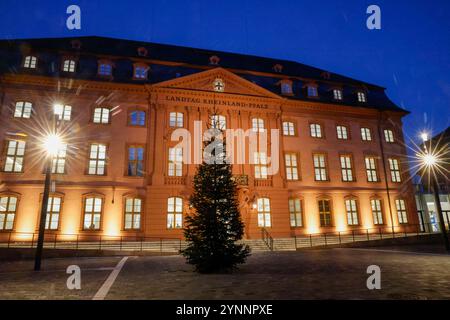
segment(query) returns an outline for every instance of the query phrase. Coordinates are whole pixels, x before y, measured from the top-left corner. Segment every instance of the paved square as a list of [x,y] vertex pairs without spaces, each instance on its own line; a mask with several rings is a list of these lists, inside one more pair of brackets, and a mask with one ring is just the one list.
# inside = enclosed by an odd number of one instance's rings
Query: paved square
[[[236,273],[205,275],[195,273],[181,256],[157,256],[129,257],[114,282],[105,299],[450,299],[450,256],[440,254],[403,252],[392,249],[331,249],[296,252],[268,252],[254,253],[245,264]],[[43,272],[38,274],[31,271],[33,265],[32,261],[11,262],[0,262],[0,299],[92,299],[122,257],[102,257],[100,258],[81,258],[47,259],[43,266]],[[71,264],[80,265],[82,272],[82,290],[67,290],[66,285],[67,275],[64,270]],[[381,290],[368,290],[366,286],[366,268],[373,264],[381,267]]]

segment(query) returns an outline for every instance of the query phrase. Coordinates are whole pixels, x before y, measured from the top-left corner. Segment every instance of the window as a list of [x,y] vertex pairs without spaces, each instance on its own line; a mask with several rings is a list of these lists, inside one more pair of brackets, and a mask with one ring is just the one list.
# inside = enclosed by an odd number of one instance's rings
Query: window
[[366,102],[366,94],[363,92],[357,92],[358,103],[359,102]]
[[67,151],[67,144],[62,144],[60,148],[57,150],[57,154],[53,157],[52,162],[52,173],[55,174],[64,174],[65,172],[65,167]]
[[94,109],[94,113],[93,122],[95,123],[104,124],[108,124],[110,120],[110,110],[111,109],[107,108],[98,107]]
[[211,118],[211,128],[215,128],[221,130],[227,129],[226,128],[226,120],[225,116],[221,115],[212,115]]
[[168,175],[171,176],[182,176],[182,163],[183,159],[182,148],[169,148],[169,154]]
[[90,149],[90,154],[89,163],[88,174],[91,175],[105,175],[106,159],[106,145],[102,144],[100,144],[94,143],[96,144],[91,144]]
[[267,168],[267,160],[266,153],[264,152],[255,152],[254,155],[254,166],[255,178],[258,179],[267,179],[268,175]]
[[315,181],[327,181],[328,177],[327,178],[326,158],[324,154],[314,154],[313,157],[314,169],[315,177]]
[[172,127],[182,127],[184,126],[183,117],[183,113],[179,112],[170,112],[169,121],[169,126]]
[[252,121],[252,131],[255,132],[264,132],[264,120],[259,118],[253,118]]
[[112,74],[112,65],[109,63],[103,62],[99,64],[98,73],[101,76],[111,76]]
[[378,182],[378,174],[377,169],[376,158],[374,157],[365,157],[365,162],[367,178],[368,182]]
[[183,206],[183,202],[182,198],[178,197],[172,197],[168,198],[168,203],[167,224],[167,228],[170,229],[177,228],[181,228],[182,226],[182,218]]
[[32,103],[28,102],[18,101],[15,106],[14,117],[17,118],[29,118],[31,117],[32,109]]
[[371,202],[371,206],[374,224],[376,225],[380,225],[383,224],[383,215],[382,211],[381,200],[377,199],[372,199]]
[[289,199],[289,201],[290,223],[291,227],[301,227],[303,226],[302,215],[302,204],[300,199]]
[[368,128],[361,128],[361,139],[364,141],[371,141],[372,139],[371,134],[371,130]]
[[103,199],[99,197],[86,197],[84,207],[83,230],[100,230],[102,210],[103,210]]
[[285,156],[286,174],[287,180],[298,180],[298,172],[297,159],[297,155],[294,153],[286,153]]
[[295,126],[293,122],[283,122],[283,135],[288,136],[295,136]]
[[400,224],[404,224],[408,223],[406,208],[405,201],[402,199],[398,199],[394,202],[396,203],[396,207],[398,218],[398,220]]
[[338,139],[343,140],[347,140],[348,138],[348,130],[346,126],[338,125],[337,127],[336,125],[337,137]]
[[140,145],[132,145],[128,147],[128,162],[127,175],[130,176],[143,176],[144,172],[144,147]]
[[128,124],[134,126],[145,126],[146,116],[146,112],[144,111],[138,110],[134,110],[129,113],[129,115]]
[[291,94],[293,93],[292,88],[292,82],[288,81],[282,81],[281,84],[281,93],[284,94]]
[[332,225],[331,217],[330,200],[319,200],[318,203],[319,208],[320,226],[323,227],[327,227]]
[[59,225],[59,220],[61,209],[61,197],[51,196],[48,199],[48,203],[47,207],[46,218],[45,229],[48,230],[57,230]]
[[71,113],[72,107],[69,105],[56,104],[55,106],[54,104],[54,113],[58,118],[58,120],[69,121],[70,121],[71,117]]
[[320,124],[310,124],[310,133],[311,137],[320,138],[322,138],[322,128]]
[[138,198],[126,198],[125,203],[125,214],[124,229],[127,230],[137,230],[141,228],[141,220],[142,204],[142,200]]
[[63,63],[63,71],[66,72],[75,72],[75,70],[76,62],[74,60],[66,59]]
[[258,222],[258,227],[271,227],[270,206],[270,199],[268,198],[258,198],[257,201]]
[[346,199],[345,202],[347,217],[347,221],[348,225],[357,225],[359,224],[358,219],[358,212],[357,203],[355,199]]
[[334,89],[333,92],[333,98],[336,100],[342,100],[343,98],[342,90],[338,89]]
[[134,78],[137,79],[147,79],[147,75],[148,67],[143,65],[136,65],[134,68]]
[[17,207],[18,198],[13,196],[6,196],[6,195],[0,197],[0,230],[12,230],[14,225],[15,218]]
[[308,86],[307,89],[307,93],[309,97],[317,97],[318,95],[317,87],[313,86]]
[[23,67],[26,68],[35,69],[37,64],[37,58],[34,56],[26,56],[25,60],[24,61]]
[[394,138],[393,131],[388,129],[385,129],[384,131],[385,141],[388,143],[392,143],[394,142]]
[[391,178],[392,182],[401,182],[401,178],[399,164],[398,159],[389,158],[388,161],[391,174]]
[[340,158],[342,181],[346,182],[350,182],[355,180],[354,179],[352,164],[352,157],[349,155],[341,155]]
[[18,140],[9,140],[7,143],[6,157],[5,161],[4,170],[6,172],[23,172],[23,165],[24,157],[26,142]]

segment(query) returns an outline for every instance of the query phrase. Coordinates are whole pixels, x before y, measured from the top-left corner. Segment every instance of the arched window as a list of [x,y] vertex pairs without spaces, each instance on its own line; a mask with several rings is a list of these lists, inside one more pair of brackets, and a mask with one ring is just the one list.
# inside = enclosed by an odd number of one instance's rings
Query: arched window
[[124,223],[124,229],[127,230],[137,230],[141,228],[141,222],[142,204],[142,200],[139,198],[126,198],[125,202]]
[[17,197],[10,195],[0,195],[0,230],[12,230],[14,226],[14,223],[17,209],[18,199]]
[[221,115],[212,115],[211,118],[211,128],[222,130],[226,129],[226,120],[225,116]]
[[109,108],[99,107],[94,108],[93,121],[95,123],[104,124],[108,124],[110,121],[110,110]]
[[264,132],[265,128],[264,127],[264,120],[260,118],[253,118],[252,121],[252,130],[255,132]]
[[258,198],[257,201],[258,222],[258,226],[261,227],[271,227],[271,216],[270,199],[268,198]]
[[26,56],[24,60],[23,68],[35,69],[37,65],[37,57],[33,56]]
[[183,199],[179,197],[169,197],[168,199],[167,214],[167,228],[170,229],[177,228],[181,228],[182,226],[183,201]]
[[129,119],[128,124],[134,126],[145,126],[146,114],[146,112],[141,110],[134,110],[130,112],[129,113]]
[[71,73],[75,72],[76,63],[75,60],[69,59],[65,59],[63,63],[63,71],[66,72],[71,72]]
[[15,103],[14,117],[17,118],[30,118],[32,113],[32,103],[30,102],[19,101]]
[[100,230],[101,224],[101,220],[103,209],[103,198],[99,196],[89,196],[84,199],[83,228],[85,230]]
[[169,126],[172,127],[182,127],[184,126],[183,113],[179,112],[170,112],[169,117]]

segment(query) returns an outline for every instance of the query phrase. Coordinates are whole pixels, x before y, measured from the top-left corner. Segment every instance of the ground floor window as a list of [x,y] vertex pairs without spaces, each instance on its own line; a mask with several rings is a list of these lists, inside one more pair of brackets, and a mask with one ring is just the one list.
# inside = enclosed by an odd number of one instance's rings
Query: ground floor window
[[358,216],[357,203],[355,199],[349,199],[345,200],[345,203],[347,215],[347,221],[348,225],[357,225],[359,224],[358,220]]
[[133,229],[140,229],[141,227],[141,220],[142,204],[142,200],[138,198],[127,198],[125,204],[125,220],[124,229],[128,230]]
[[12,230],[14,225],[14,222],[16,214],[17,204],[18,200],[17,197],[11,196],[1,196],[0,199],[0,230]]
[[332,225],[331,212],[331,205],[330,200],[319,200],[318,204],[319,208],[320,224],[321,227],[327,227]]
[[100,230],[102,210],[103,206],[103,199],[99,197],[87,197],[85,200],[84,210],[83,229],[86,230]]
[[59,221],[61,209],[61,197],[58,197],[52,196],[48,198],[47,210],[46,219],[45,229],[50,230],[57,230],[59,225]]
[[381,200],[377,199],[372,199],[371,202],[371,206],[374,224],[376,225],[380,225],[383,224],[383,217],[381,204]]
[[258,226],[261,227],[271,227],[270,206],[270,199],[268,198],[259,198],[257,201],[258,222]]
[[398,199],[394,202],[396,203],[396,207],[398,218],[398,220],[400,224],[404,224],[408,223],[406,207],[405,202],[403,199]]
[[302,204],[300,199],[289,199],[289,201],[290,223],[291,227],[301,227],[303,226],[302,215]]
[[168,197],[167,227],[169,229],[178,228],[182,228],[182,215],[183,209],[182,211],[183,202],[182,198],[178,197],[170,197],[169,199]]

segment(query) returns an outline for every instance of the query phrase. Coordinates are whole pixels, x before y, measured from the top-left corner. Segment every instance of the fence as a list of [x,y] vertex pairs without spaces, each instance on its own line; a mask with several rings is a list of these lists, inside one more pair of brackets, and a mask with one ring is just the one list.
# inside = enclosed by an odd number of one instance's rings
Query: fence
[[[128,250],[133,251],[149,251],[162,253],[164,252],[173,253],[177,253],[184,247],[184,241],[178,238],[147,237],[115,236],[103,235],[46,233],[44,240],[44,248],[82,250],[105,250],[124,251]],[[38,233],[8,232],[2,232],[0,235],[0,248],[35,248],[37,243]]]

